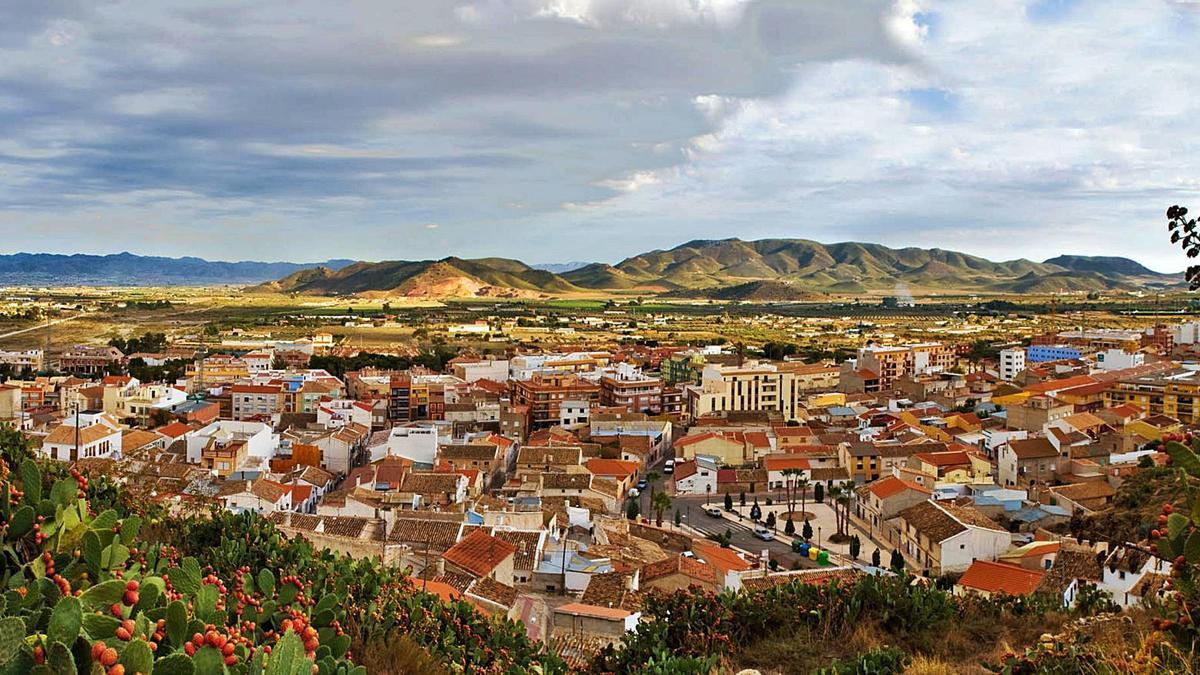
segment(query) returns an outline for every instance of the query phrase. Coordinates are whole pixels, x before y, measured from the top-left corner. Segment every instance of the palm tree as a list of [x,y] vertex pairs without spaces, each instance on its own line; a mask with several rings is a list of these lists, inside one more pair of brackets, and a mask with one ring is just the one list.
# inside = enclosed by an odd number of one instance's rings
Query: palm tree
[[808,478],[802,475],[796,480],[796,487],[800,490],[802,506],[801,508],[802,514],[806,509],[806,503],[807,491],[810,482]]
[[835,516],[835,521],[838,534],[841,534],[842,528],[838,503],[842,492],[842,488],[840,484],[835,484],[829,488],[828,493],[829,497]]
[[651,506],[655,512],[657,525],[661,527],[663,519],[663,513],[672,506],[672,500],[666,492],[660,492],[655,494],[651,499]]

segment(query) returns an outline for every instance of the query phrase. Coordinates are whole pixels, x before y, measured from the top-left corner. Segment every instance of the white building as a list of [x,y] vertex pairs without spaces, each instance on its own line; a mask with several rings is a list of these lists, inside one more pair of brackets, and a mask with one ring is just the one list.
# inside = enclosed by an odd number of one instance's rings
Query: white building
[[1145,354],[1141,352],[1128,352],[1123,349],[1117,348],[1111,348],[1107,350],[1096,354],[1096,364],[1099,369],[1107,371],[1127,369],[1141,366],[1145,364]]
[[454,375],[467,382],[474,382],[484,379],[500,382],[507,381],[509,374],[509,361],[505,359],[489,359],[455,361],[451,365]]
[[586,400],[564,400],[560,405],[560,416],[559,425],[567,429],[576,429],[584,427],[588,425],[590,420],[590,402]]
[[1000,363],[999,376],[1001,380],[1007,381],[1011,381],[1015,379],[1017,375],[1026,369],[1026,354],[1024,349],[1019,347],[1002,349],[999,354]]
[[248,459],[255,458],[265,463],[275,456],[280,445],[280,438],[269,425],[259,422],[218,420],[185,437],[187,446],[186,455],[188,463],[199,464],[204,449],[212,440],[222,446],[234,441],[245,441]]
[[372,448],[371,462],[377,461],[385,456],[397,456],[407,458],[418,464],[433,465],[437,455],[439,435],[438,428],[434,426],[403,426],[392,428],[389,433],[387,444],[383,446],[384,452],[380,453],[378,448]]
[[372,425],[373,410],[371,404],[347,399],[339,399],[321,402],[317,410],[317,423],[328,429],[340,428],[352,423],[359,424],[369,429]]
[[698,455],[695,459],[677,462],[672,477],[675,482],[676,494],[689,494],[693,495],[708,494],[717,494],[717,480],[718,462],[714,458]]
[[42,443],[41,452],[49,458],[64,462],[90,458],[111,458],[120,456],[122,445],[122,428],[110,416],[79,414],[77,427],[75,417],[50,431]]

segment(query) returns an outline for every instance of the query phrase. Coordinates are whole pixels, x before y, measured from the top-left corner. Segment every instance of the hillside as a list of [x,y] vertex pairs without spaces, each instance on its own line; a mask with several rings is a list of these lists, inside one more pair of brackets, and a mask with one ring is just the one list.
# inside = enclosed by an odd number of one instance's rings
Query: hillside
[[435,261],[391,261],[376,263],[356,263],[338,270],[326,268],[297,272],[277,281],[260,285],[257,289],[283,292],[344,295],[369,293],[411,297],[458,297],[523,294],[562,293],[580,290],[559,276],[549,271],[535,269],[518,261],[500,258],[468,259],[451,257]]
[[1155,272],[1135,261],[1124,257],[1102,256],[1061,255],[1044,261],[1045,264],[1056,265],[1072,271],[1085,272],[1092,272],[1111,277],[1129,276],[1142,277],[1158,277],[1169,281],[1172,275]]
[[808,289],[853,292],[890,289],[899,284],[936,289],[1009,291],[1013,292],[1099,290],[1133,286],[1118,269],[1106,275],[1090,269],[1073,270],[1061,265],[1021,260],[998,262],[950,250],[911,248],[895,249],[876,244],[849,242],[828,245],[806,240],[778,239],[747,241],[731,239],[692,241],[669,250],[654,251],[632,257],[612,266],[594,265],[562,275],[575,285],[587,288],[610,288],[613,280],[622,288],[650,287],[698,289],[724,287],[755,280],[780,280]]
[[596,262],[560,273],[535,268],[515,260],[496,258],[357,263],[341,269],[298,273],[259,288],[266,290],[321,294],[387,294],[419,297],[554,294],[582,291],[635,291],[724,300],[772,301],[803,298],[817,292],[856,293],[893,290],[898,287],[947,291],[1023,293],[1077,292],[1136,289],[1151,283],[1177,283],[1173,277],[1156,274],[1131,260],[1061,256],[1042,263],[1022,259],[999,262],[954,251],[908,247],[896,249],[876,244],[852,242],[829,244],[797,239],[750,240],[695,240],[668,250],[657,250],[634,256],[614,265]]
[[[259,283],[313,267],[314,263],[262,262],[254,261],[226,262],[190,257],[176,258],[134,255],[127,252],[109,255],[18,253],[0,256],[0,286],[125,285],[198,285]],[[332,269],[339,269],[352,263],[348,260],[331,260],[319,264]]]

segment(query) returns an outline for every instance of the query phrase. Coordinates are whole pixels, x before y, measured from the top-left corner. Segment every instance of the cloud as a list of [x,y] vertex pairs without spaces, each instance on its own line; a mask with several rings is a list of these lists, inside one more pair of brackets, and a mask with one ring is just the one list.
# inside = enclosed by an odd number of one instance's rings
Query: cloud
[[[832,3],[773,0],[461,0],[445,3],[367,0],[346,8],[315,0],[265,0],[255,3],[166,0],[143,6],[46,0],[0,24],[0,217],[6,249],[137,250],[227,258],[231,249],[254,246],[258,258],[318,259],[329,253],[367,259],[491,254],[578,260],[578,242],[587,240],[587,255],[606,260],[699,237],[789,236],[954,247],[999,258],[1121,251],[1168,269],[1178,266],[1168,245],[1146,237],[1123,241],[1129,227],[1159,220],[1164,205],[1195,195],[1199,161],[1178,147],[1197,132],[1197,102],[1180,94],[1200,84],[1186,45],[1198,21],[1194,8],[1159,0],[1076,2],[1041,0],[848,0]],[[437,239],[416,247],[393,233],[411,223],[440,224]]]

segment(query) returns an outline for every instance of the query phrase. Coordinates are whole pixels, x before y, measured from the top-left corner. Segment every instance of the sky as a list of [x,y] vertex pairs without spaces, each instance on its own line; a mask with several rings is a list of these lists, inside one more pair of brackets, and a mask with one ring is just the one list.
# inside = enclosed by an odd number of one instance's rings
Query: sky
[[1044,259],[1061,253],[1129,256],[1163,272],[1182,269],[1188,261],[1167,240],[1164,213],[1170,204],[1200,205],[1200,69],[1195,66],[1200,4],[1197,0],[419,0],[91,0],[9,0],[0,7],[0,252],[135,253],[230,260],[421,259],[501,255],[531,262],[608,261],[697,239],[801,238],[955,249],[996,259]]

